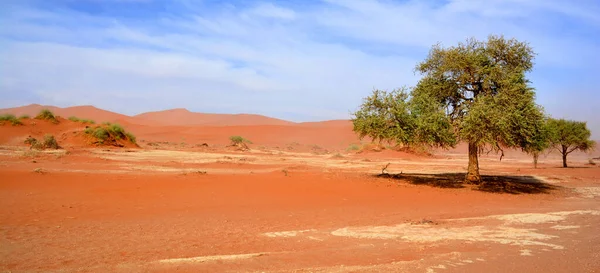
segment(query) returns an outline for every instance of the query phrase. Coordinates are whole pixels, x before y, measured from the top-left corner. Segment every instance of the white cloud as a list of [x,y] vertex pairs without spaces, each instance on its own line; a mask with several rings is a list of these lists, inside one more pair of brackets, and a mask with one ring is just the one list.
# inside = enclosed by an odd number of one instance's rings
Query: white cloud
[[[529,41],[539,54],[537,60],[539,72],[532,76],[535,82],[546,88],[556,76],[546,76],[566,67],[572,73],[593,69],[600,59],[597,54],[600,42],[585,33],[598,33],[596,17],[592,16],[598,5],[580,6],[562,2],[512,0],[477,1],[455,0],[443,4],[426,1],[393,2],[389,1],[329,0],[317,6],[283,6],[268,2],[261,2],[243,8],[230,5],[207,8],[202,2],[178,0],[187,3],[184,9],[144,20],[95,15],[61,9],[54,12],[41,10],[31,6],[14,7],[0,19],[0,63],[0,92],[27,92],[29,96],[23,96],[23,104],[33,97],[57,104],[93,104],[119,111],[145,111],[173,107],[184,107],[199,111],[252,112],[297,119],[323,119],[346,116],[373,87],[389,89],[415,83],[418,77],[412,70],[417,62],[424,58],[430,46],[438,42],[451,46],[471,36],[484,38],[493,32]],[[567,86],[571,75],[562,75],[565,79],[562,85],[552,85],[553,91]],[[122,99],[124,109],[114,109],[116,98]],[[544,90],[539,93],[542,101],[553,95]],[[545,17],[558,15],[566,16],[563,20],[549,20]],[[11,95],[11,103],[19,99]]]

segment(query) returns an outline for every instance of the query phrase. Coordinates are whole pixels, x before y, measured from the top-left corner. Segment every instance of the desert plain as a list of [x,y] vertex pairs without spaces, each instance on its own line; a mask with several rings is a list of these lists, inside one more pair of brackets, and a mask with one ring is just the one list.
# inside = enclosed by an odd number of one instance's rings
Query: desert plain
[[[62,118],[56,123],[26,118],[20,126],[0,125],[0,272],[442,272],[600,272],[600,182],[599,151],[569,155],[569,168],[561,168],[561,157],[556,153],[543,154],[536,169],[529,155],[516,150],[506,150],[502,161],[496,153],[482,154],[480,161],[481,172],[487,182],[479,187],[462,183],[468,160],[465,144],[449,150],[435,149],[427,153],[414,153],[361,141],[352,130],[352,122],[345,120],[296,123],[255,115],[200,114],[178,109],[126,116],[88,106],[62,108],[31,105],[0,111],[17,115],[34,115],[46,107]],[[118,123],[137,137],[137,145],[99,145],[90,142],[83,133],[87,125],[69,120],[68,116]],[[23,142],[29,136],[40,138],[47,134],[54,135],[62,149],[33,150]],[[253,142],[246,149],[229,146],[229,138],[236,134]]]

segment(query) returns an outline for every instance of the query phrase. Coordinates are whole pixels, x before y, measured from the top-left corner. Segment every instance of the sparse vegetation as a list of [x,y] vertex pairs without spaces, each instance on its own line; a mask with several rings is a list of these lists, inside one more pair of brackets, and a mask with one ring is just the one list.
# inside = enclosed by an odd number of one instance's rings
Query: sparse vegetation
[[228,139],[230,139],[232,145],[239,145],[244,143],[247,144],[252,144],[252,142],[250,140],[246,139],[241,136],[232,136]]
[[57,142],[54,136],[49,134],[47,134],[46,136],[45,134],[43,141],[38,141],[37,139],[30,136],[24,141],[24,143],[30,145],[31,149],[39,150],[50,149],[60,149],[60,147]]
[[47,109],[44,109],[39,112],[39,113],[35,118],[35,119],[42,120],[46,120],[50,121],[54,123],[58,123],[58,119],[56,117],[51,111]]
[[0,124],[2,124],[5,122],[9,122],[14,126],[18,125],[22,125],[22,122],[15,116],[11,114],[3,114],[5,115],[0,115]]
[[19,119],[30,119],[30,116],[26,114],[19,116]]
[[93,128],[89,127],[84,130],[84,134],[90,135],[97,139],[100,144],[102,144],[111,139],[118,140],[127,140],[136,145],[136,136],[129,132],[126,132],[124,128],[118,124],[104,123],[102,124],[104,125]]
[[361,147],[359,145],[355,144],[350,144],[346,150],[347,151],[357,151],[361,149]]
[[69,117],[68,119],[74,122],[80,122],[86,124],[95,124],[95,122],[94,120],[86,119],[81,119],[77,117],[73,116]]

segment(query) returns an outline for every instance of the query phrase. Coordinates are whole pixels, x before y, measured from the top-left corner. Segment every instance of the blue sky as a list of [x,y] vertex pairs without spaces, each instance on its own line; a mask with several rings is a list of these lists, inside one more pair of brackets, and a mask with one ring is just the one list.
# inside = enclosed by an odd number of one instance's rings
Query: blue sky
[[414,85],[420,76],[414,73],[414,66],[425,57],[434,43],[450,46],[471,37],[484,39],[490,34],[500,34],[529,42],[537,53],[535,69],[529,76],[538,93],[537,100],[553,116],[587,121],[596,138],[600,137],[598,67],[600,60],[600,2],[594,0],[554,1],[532,0],[448,0],[444,1],[340,0],[275,1],[159,0],[5,0],[0,2],[0,108],[36,103],[64,106],[92,104],[98,107],[127,114],[181,107],[200,112],[233,113],[256,113],[297,121],[305,121],[346,118],[374,88],[385,89]]

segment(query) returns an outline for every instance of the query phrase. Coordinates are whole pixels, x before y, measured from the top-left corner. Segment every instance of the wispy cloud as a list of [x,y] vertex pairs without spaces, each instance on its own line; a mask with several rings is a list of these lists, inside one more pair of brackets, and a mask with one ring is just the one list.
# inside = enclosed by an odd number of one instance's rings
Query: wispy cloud
[[577,104],[591,105],[591,101],[600,99],[595,84],[600,48],[599,4],[593,1],[543,1],[539,0],[481,1],[389,1],[359,0],[226,2],[198,1],[121,0],[99,1],[28,0],[3,2],[0,7],[0,92],[12,94],[9,101],[0,102],[0,107],[36,102],[63,105],[90,104],[130,114],[159,108],[184,107],[197,111],[224,112],[251,112],[298,120],[308,120],[346,117],[374,87],[389,89],[403,85],[413,85],[419,77],[413,73],[414,65],[425,57],[430,46],[436,43],[451,45],[473,36],[483,39],[490,34],[503,34],[530,42],[538,53],[536,71],[530,76],[538,90],[538,97],[550,113],[580,119],[591,119],[594,115],[553,105],[554,99],[570,93],[589,98]]

